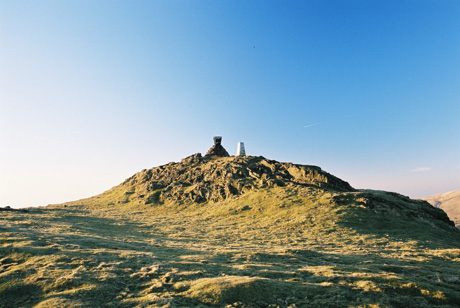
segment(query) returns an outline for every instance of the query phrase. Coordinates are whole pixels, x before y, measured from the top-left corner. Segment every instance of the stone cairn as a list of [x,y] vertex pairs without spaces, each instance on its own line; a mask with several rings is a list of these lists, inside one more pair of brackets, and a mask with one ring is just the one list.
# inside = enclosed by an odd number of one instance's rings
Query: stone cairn
[[212,139],[214,140],[214,144],[208,151],[205,156],[205,157],[214,156],[223,157],[227,157],[231,156],[229,154],[221,144],[222,138],[221,136],[216,136]]

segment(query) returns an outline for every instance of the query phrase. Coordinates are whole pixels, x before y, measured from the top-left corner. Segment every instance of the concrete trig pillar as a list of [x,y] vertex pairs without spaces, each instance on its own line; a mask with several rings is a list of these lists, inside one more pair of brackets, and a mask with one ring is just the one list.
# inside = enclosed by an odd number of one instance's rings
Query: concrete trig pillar
[[237,156],[244,156],[246,155],[245,150],[244,143],[242,142],[238,142],[237,149],[236,157]]

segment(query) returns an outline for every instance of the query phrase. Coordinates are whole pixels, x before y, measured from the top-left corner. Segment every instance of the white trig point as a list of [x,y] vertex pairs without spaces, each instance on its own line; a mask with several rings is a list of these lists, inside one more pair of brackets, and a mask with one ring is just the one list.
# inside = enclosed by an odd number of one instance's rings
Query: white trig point
[[236,157],[237,156],[245,156],[246,154],[244,144],[243,142],[238,142],[237,149]]

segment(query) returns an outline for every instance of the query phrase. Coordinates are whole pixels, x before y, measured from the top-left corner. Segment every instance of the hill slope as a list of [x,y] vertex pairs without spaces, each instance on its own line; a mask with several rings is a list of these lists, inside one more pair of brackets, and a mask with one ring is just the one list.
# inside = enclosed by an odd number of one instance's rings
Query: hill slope
[[259,157],[202,158],[196,154],[180,162],[141,171],[103,194],[83,200],[24,212],[3,211],[0,222],[0,307],[349,307],[458,307],[460,299],[460,232],[442,211],[421,200],[413,200],[395,193],[354,189],[347,183],[315,167],[276,162]]
[[216,202],[235,197],[257,189],[278,187],[279,186],[305,187],[309,186],[340,191],[355,191],[349,184],[315,166],[306,166],[289,163],[282,163],[260,157],[202,157],[199,153],[183,159],[180,163],[172,163],[140,172],[127,179],[123,183],[100,195],[83,201],[86,203],[103,202],[109,203],[172,204],[194,202],[200,203],[209,201]]
[[422,198],[420,199],[428,201],[432,205],[436,207],[440,208],[446,212],[448,216],[452,219],[457,227],[460,227],[460,190],[455,190],[457,191],[452,191],[447,193],[439,194],[433,196]]

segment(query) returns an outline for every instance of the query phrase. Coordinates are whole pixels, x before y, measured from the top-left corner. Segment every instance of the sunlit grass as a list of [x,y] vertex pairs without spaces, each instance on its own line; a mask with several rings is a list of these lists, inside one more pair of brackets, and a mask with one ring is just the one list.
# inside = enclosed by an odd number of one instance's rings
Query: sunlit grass
[[268,190],[257,190],[235,198],[216,203],[145,205],[130,203],[109,205],[103,200],[92,199],[84,205],[71,204],[32,210],[28,213],[4,212],[0,220],[0,307],[201,307],[353,307],[458,307],[460,300],[460,237],[458,232],[433,222],[389,214],[383,215],[363,207],[347,192],[341,202],[335,202],[339,193],[322,191],[312,188],[279,187]]

